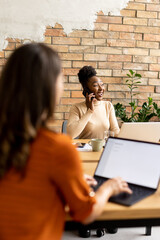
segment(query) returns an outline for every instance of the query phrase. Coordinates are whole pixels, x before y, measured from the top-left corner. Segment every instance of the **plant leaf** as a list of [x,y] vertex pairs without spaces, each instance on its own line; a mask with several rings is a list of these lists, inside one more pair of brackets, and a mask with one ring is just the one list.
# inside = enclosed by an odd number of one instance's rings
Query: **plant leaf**
[[131,73],[132,77],[135,72],[132,72],[134,71],[130,69],[129,72]]
[[141,74],[139,74],[135,73],[135,77],[137,77],[141,78],[142,77]]

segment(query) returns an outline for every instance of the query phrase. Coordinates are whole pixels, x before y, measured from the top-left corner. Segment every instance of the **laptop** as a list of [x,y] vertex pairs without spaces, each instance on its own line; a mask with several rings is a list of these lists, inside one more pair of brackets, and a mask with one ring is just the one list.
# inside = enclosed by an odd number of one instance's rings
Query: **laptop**
[[123,138],[139,140],[144,141],[155,142],[159,142],[160,140],[160,122],[138,122],[134,123],[130,122],[131,123],[123,123],[119,134],[118,137]]
[[144,198],[152,194],[157,190],[159,182],[160,174],[160,144],[126,139],[109,137],[107,141],[94,175],[94,177],[98,183],[94,190],[96,191],[103,182],[111,178],[119,176],[123,178],[126,181],[133,192],[131,195],[126,193],[122,193],[115,196],[111,197],[109,201],[115,202],[123,205],[130,206]]

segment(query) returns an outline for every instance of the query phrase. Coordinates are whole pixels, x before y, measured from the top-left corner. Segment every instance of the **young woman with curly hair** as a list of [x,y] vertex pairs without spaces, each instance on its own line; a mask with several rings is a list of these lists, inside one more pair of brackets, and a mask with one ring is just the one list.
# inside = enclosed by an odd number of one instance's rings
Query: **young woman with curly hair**
[[96,74],[96,70],[91,66],[85,66],[78,72],[79,82],[81,83],[83,90],[83,94],[85,97],[85,101],[76,104],[71,107],[67,127],[67,132],[72,138],[76,138],[76,137],[89,139],[94,138],[99,138],[103,139],[104,131],[109,130],[113,131],[115,136],[119,133],[119,128],[112,103],[108,101],[103,101],[104,91],[105,90],[104,85],[102,81]]

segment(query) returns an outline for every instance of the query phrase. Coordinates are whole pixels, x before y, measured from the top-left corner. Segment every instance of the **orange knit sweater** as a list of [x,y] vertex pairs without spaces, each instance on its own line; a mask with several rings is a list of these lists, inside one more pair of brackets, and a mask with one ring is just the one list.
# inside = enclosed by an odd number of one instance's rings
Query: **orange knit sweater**
[[6,174],[4,178],[0,180],[0,240],[60,240],[63,232],[65,217],[65,213],[64,208],[66,204],[69,206],[71,215],[75,220],[80,221],[86,218],[90,213],[95,202],[95,198],[89,196],[90,190],[83,178],[82,168],[78,153],[68,137],[61,134],[57,134],[45,129],[41,129],[38,134],[36,140],[32,143],[30,155],[26,169],[26,174],[24,178],[21,178],[19,174],[12,169]]

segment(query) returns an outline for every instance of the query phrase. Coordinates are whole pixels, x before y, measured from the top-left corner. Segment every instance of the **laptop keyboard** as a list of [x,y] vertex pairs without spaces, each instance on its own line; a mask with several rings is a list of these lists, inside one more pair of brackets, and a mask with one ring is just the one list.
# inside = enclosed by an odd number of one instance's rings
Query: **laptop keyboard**
[[[128,184],[130,189],[134,192],[134,195],[138,196],[142,194],[143,196],[143,194],[149,192],[147,191],[151,191],[147,189],[149,188],[142,187],[138,187],[134,185],[130,184]],[[98,183],[95,187],[96,190],[107,180],[102,178],[100,179],[99,177],[98,182]],[[127,197],[127,195],[130,196],[130,194],[125,193],[126,195]],[[120,193],[123,194],[124,196],[124,193]]]
[[128,205],[128,206],[133,204],[134,203],[135,203],[140,200],[150,195],[154,192],[154,190],[147,188],[143,187],[130,184],[129,185],[130,189],[134,192],[131,194],[126,193],[124,192],[110,198],[110,202],[111,201],[119,203],[126,205]]
[[117,195],[116,197],[120,198],[124,199],[123,198],[127,199],[132,198],[132,195],[134,194],[134,198],[135,198],[146,195],[149,191],[150,192],[151,191],[146,188],[140,187],[139,187],[132,185],[129,184],[129,188],[131,189],[133,193],[133,194],[129,194],[130,193],[123,192]]
[[[130,194],[123,192],[117,195],[110,198],[110,201],[122,203],[123,204],[124,202],[124,205],[131,205],[136,202],[140,199],[144,198],[146,196],[150,195],[152,192],[152,190],[148,188],[143,187],[130,184],[128,184],[130,189],[133,191],[133,194]],[[98,183],[94,188],[95,192],[106,180],[107,179],[99,178],[97,179],[96,179]]]
[[144,194],[148,192],[148,188],[139,187],[132,185],[129,184],[130,189],[134,192],[134,195],[139,196]]

